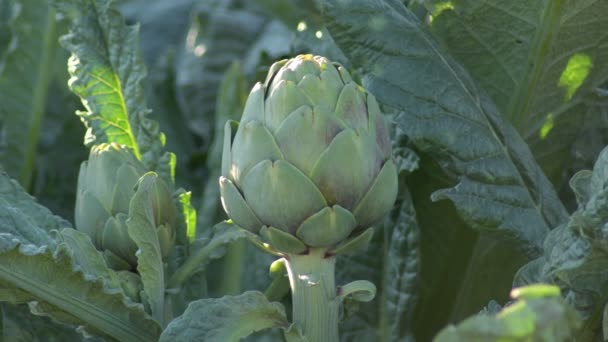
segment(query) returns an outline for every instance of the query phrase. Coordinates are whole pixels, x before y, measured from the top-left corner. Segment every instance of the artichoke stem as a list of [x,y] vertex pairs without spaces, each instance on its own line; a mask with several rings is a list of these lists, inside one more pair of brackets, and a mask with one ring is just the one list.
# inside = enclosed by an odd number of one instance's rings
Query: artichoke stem
[[311,248],[308,254],[298,255],[290,254],[285,257],[289,280],[292,292],[293,316],[293,322],[299,326],[309,341],[322,342],[339,342],[338,326],[339,320],[339,308],[340,302],[336,295],[335,278],[335,256],[326,257],[326,248]]

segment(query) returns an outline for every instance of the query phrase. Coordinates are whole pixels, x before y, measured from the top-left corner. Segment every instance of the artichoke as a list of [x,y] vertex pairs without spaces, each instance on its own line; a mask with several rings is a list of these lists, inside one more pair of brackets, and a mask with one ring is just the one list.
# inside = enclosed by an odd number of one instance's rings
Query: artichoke
[[299,253],[310,247],[332,247],[379,221],[391,208],[397,196],[397,170],[391,156],[391,144],[385,120],[374,97],[354,82],[345,68],[320,56],[302,55],[295,58],[278,62],[272,65],[265,82],[256,84],[248,97],[240,123],[226,122],[220,183],[223,208],[235,224],[262,235],[271,244],[282,241],[280,249],[287,253]]
[[89,159],[81,164],[78,180],[75,213],[75,221],[76,229],[87,234],[98,249],[103,251],[107,259],[114,267],[132,269],[137,266],[136,253],[138,249],[136,243],[129,237],[127,221],[131,215],[130,210],[131,201],[136,192],[137,183],[145,176],[153,176],[153,183],[152,190],[155,194],[151,197],[150,206],[159,241],[162,256],[166,257],[171,252],[175,238],[175,222],[176,212],[171,199],[171,194],[168,187],[163,180],[152,173],[147,173],[142,163],[125,147],[113,143],[97,145],[91,149]]

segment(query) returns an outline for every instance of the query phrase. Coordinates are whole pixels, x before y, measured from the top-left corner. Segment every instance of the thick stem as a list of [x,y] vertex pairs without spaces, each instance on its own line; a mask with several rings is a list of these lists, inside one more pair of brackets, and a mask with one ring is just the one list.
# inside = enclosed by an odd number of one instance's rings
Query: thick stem
[[335,276],[335,256],[325,257],[326,249],[311,248],[308,254],[302,255],[296,255],[290,254],[285,257],[292,294],[293,314],[293,322],[297,324],[309,341],[324,342],[339,342],[338,328],[339,312],[339,301],[336,297]]

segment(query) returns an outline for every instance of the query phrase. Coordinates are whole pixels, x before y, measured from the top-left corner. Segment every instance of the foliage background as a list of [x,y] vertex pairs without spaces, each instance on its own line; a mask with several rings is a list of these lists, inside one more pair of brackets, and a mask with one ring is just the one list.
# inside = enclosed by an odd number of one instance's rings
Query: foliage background
[[[217,184],[223,121],[238,118],[249,88],[263,79],[271,62],[301,53],[319,54],[344,64],[378,98],[393,124],[395,157],[400,164],[402,189],[398,203],[384,228],[379,226],[368,252],[340,262],[338,280],[371,279],[380,289],[379,301],[367,304],[343,323],[343,340],[430,340],[443,327],[480,311],[492,300],[505,305],[517,271],[532,259],[543,258],[544,234],[568,221],[568,215],[583,207],[568,184],[578,170],[591,169],[608,140],[608,42],[608,4],[604,1],[414,1],[320,1],[323,13],[314,1],[229,0],[123,0],[115,4],[129,24],[139,23],[139,44],[148,74],[142,83],[151,118],[157,121],[167,138],[167,149],[177,154],[176,185],[192,191],[192,205],[198,210],[197,236],[210,237],[211,226],[225,218],[219,204]],[[72,222],[78,168],[89,152],[82,142],[86,130],[73,113],[83,106],[67,86],[67,52],[56,41],[67,32],[68,20],[35,0],[1,0],[0,5],[0,158],[4,170],[54,213]],[[245,244],[210,264],[203,279],[190,285],[205,288],[204,295],[212,297],[266,288],[271,283],[266,271],[273,260]],[[22,307],[2,306],[6,324],[26,324],[9,318],[24,314]],[[232,77],[231,88],[220,86],[225,78]],[[529,214],[525,209],[535,204],[539,212]],[[517,186],[528,194],[519,198]],[[193,289],[193,298],[202,294]],[[542,281],[555,281],[547,275]]]

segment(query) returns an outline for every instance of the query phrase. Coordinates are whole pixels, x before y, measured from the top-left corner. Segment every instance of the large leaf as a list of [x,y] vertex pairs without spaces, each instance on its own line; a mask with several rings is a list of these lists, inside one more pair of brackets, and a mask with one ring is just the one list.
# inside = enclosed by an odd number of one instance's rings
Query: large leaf
[[564,342],[573,340],[580,325],[576,312],[563,301],[559,294],[559,288],[545,285],[536,285],[512,290],[512,295],[516,301],[495,315],[482,314],[470,318],[456,325],[451,325],[442,330],[433,341],[439,342],[452,342],[465,341],[470,342],[515,341]]
[[560,286],[567,301],[575,307],[586,321],[584,331],[588,334],[592,334],[599,329],[604,306],[607,301],[608,285],[608,237],[605,226],[608,221],[608,194],[605,189],[608,184],[608,148],[604,148],[594,167],[593,172],[586,170],[578,172],[571,180],[571,186],[576,195],[579,207],[571,217],[569,221],[551,232],[547,237],[544,244],[545,252],[543,256],[529,263],[518,272],[515,281],[516,286],[536,282],[549,282]]
[[[583,120],[589,119],[588,111],[597,111],[596,89],[608,79],[608,37],[604,34],[608,29],[608,4],[604,1],[557,1],[527,0],[503,1],[493,0],[484,2],[463,0],[447,1],[427,0],[426,4],[433,15],[431,26],[434,32],[444,41],[452,56],[465,66],[470,73],[489,94],[505,116],[518,130],[529,144],[536,158],[554,183],[570,179],[562,171],[576,154],[571,145],[584,127]],[[598,116],[590,118],[597,123]]]
[[57,0],[52,2],[60,13],[70,18],[72,22],[70,33],[62,37],[61,42],[64,47],[72,52],[68,66],[71,76],[69,83],[71,90],[83,100],[86,112],[79,112],[88,128],[85,144],[98,144],[102,142],[115,142],[129,147],[137,157],[143,161],[150,170],[157,170],[169,183],[173,179],[174,158],[168,153],[163,154],[164,136],[160,131],[157,123],[147,118],[149,110],[146,106],[141,82],[147,73],[139,49],[137,26],[127,26],[119,12],[113,8],[111,0],[81,0],[75,1]]
[[48,209],[35,202],[34,198],[27,193],[17,182],[13,180],[4,172],[0,172],[0,232],[9,234],[21,242],[41,246],[48,246],[52,249],[56,244],[56,240],[51,236],[51,231],[71,227],[71,224],[65,220],[52,214]]
[[507,118],[513,123],[526,138],[533,134],[537,134],[548,114],[557,117],[567,112],[568,108],[585,101],[584,97],[608,79],[608,36],[604,35],[608,28],[608,3],[600,0],[576,1],[556,1],[526,0],[504,1],[492,0],[483,2],[462,0],[452,0],[447,6],[445,1],[427,0],[433,16],[432,28],[446,43],[452,56],[459,60],[488,93]]
[[227,296],[220,298],[198,300],[191,303],[183,315],[171,322],[160,337],[160,342],[177,341],[205,341],[214,342],[235,341],[248,336],[254,332],[271,328],[282,328],[286,329],[290,326],[283,308],[279,303],[270,303],[261,292],[249,291],[237,296]]
[[2,189],[0,193],[0,265],[0,300],[15,303],[30,302],[31,310],[37,314],[48,315],[57,320],[71,324],[82,325],[90,332],[126,341],[149,341],[157,338],[160,333],[160,326],[147,315],[141,304],[134,303],[126,297],[115,278],[114,273],[103,264],[101,256],[94,248],[91,242],[81,233],[75,231],[61,235],[57,240],[51,239],[51,230],[65,226],[65,221],[53,216],[46,208],[40,206],[9,178],[4,173],[0,178]]
[[[74,326],[67,325],[59,323],[47,317],[32,315],[27,305],[13,305],[6,303],[1,303],[0,308],[1,313],[0,320],[3,326],[0,329],[0,340],[5,341],[53,342],[72,341],[76,341],[83,340],[81,336],[76,330]],[[89,342],[101,342],[101,339],[93,339]]]
[[44,113],[48,88],[53,71],[54,52],[56,48],[57,35],[54,12],[46,3],[32,0],[5,0],[0,3],[2,14],[0,30],[5,41],[0,41],[0,163],[8,173],[26,187],[30,188],[41,124]]
[[222,213],[223,211],[220,204],[220,198],[219,181],[221,165],[224,134],[223,134],[225,122],[229,120],[238,120],[242,113],[247,97],[246,81],[240,63],[234,62],[226,72],[220,85],[216,102],[215,125],[213,139],[207,159],[207,166],[210,171],[210,174],[204,188],[198,226],[201,231],[196,235],[203,236],[205,230],[209,231],[211,226],[225,217]]
[[410,137],[417,148],[431,156],[451,179],[451,187],[436,191],[433,195],[434,200],[451,199],[463,218],[477,230],[506,236],[517,241],[521,249],[531,257],[541,254],[543,238],[549,230],[565,220],[567,214],[552,186],[536,163],[528,148],[514,129],[502,118],[497,109],[459,65],[451,59],[423,28],[418,20],[401,2],[393,0],[355,0],[347,2],[326,0],[322,2],[328,28],[335,40],[352,62],[364,70],[363,84],[379,101],[401,111],[396,120],[400,128]]

